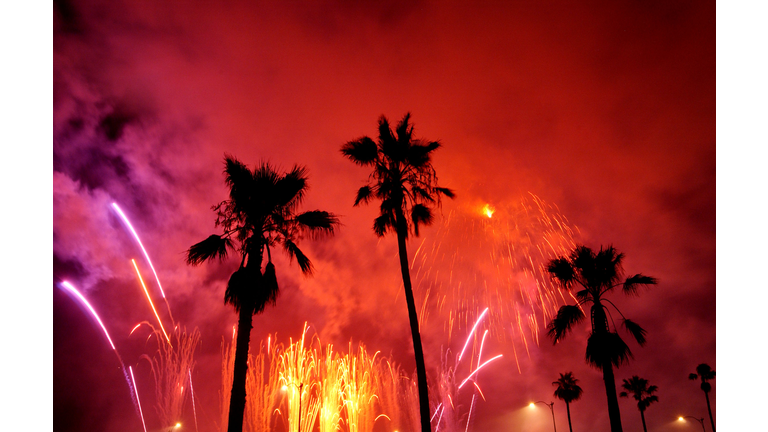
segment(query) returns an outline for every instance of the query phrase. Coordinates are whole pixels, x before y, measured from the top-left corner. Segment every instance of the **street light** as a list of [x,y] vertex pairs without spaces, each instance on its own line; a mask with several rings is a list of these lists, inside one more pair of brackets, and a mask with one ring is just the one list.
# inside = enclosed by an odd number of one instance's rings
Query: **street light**
[[550,408],[552,415],[554,432],[556,432],[556,426],[554,412],[553,408],[554,402],[547,403],[543,401],[538,401],[534,402],[530,402],[529,407],[534,408],[536,403],[540,403],[546,405]]
[[[295,386],[299,389],[299,401],[298,424],[298,432],[301,432],[301,425],[302,403],[302,396],[304,383],[297,384],[292,382],[288,382],[288,384]],[[284,385],[282,388],[283,392],[287,390],[287,385]]]
[[691,416],[679,416],[677,420],[682,422],[685,421],[686,418],[689,418],[695,420],[701,424],[703,432],[704,431],[705,432],[704,419],[702,418],[698,418]]

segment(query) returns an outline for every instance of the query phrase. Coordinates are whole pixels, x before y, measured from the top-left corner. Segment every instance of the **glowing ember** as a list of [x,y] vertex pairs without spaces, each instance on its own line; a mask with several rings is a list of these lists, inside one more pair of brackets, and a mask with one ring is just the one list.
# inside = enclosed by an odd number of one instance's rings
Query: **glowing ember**
[[493,215],[496,210],[495,207],[491,206],[490,204],[486,204],[483,208],[483,214],[485,214],[488,218],[492,218]]

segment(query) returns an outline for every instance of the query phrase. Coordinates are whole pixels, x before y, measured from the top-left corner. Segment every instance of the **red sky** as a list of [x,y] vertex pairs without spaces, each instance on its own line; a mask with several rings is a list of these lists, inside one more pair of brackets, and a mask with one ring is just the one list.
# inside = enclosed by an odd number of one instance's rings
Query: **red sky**
[[[446,311],[471,298],[472,317],[488,305],[499,315],[496,332],[507,335],[488,342],[487,355],[504,354],[481,384],[486,397],[473,414],[472,430],[548,430],[550,414],[523,410],[530,400],[553,400],[553,382],[560,372],[573,371],[585,393],[571,408],[574,430],[609,431],[602,375],[584,364],[585,324],[555,347],[544,335],[545,320],[538,311],[539,344],[527,333],[528,354],[506,311],[523,306],[518,292],[531,287],[518,269],[490,253],[493,248],[531,250],[543,240],[533,205],[533,195],[546,204],[549,215],[562,215],[574,231],[573,240],[595,248],[611,244],[626,254],[625,270],[657,277],[660,283],[637,297],[612,296],[623,313],[649,330],[645,348],[629,342],[635,358],[616,372],[617,381],[638,374],[659,387],[659,402],[645,411],[649,432],[696,430],[674,421],[679,414],[707,417],[703,393],[686,377],[702,361],[715,368],[715,168],[715,2],[688,1],[536,3],[473,5],[428,1],[362,2],[319,1],[300,6],[245,1],[216,6],[208,2],[79,2],[57,1],[53,10],[53,414],[54,430],[142,430],[115,357],[98,326],[55,284],[65,278],[82,290],[100,314],[125,362],[137,371],[139,384],[151,400],[151,373],[141,354],[153,354],[141,337],[127,335],[138,321],[154,321],[129,260],[135,257],[146,281],[153,277],[137,246],[109,206],[116,201],[131,219],[153,261],[177,321],[203,333],[194,376],[200,431],[215,431],[220,381],[220,344],[237,319],[232,308],[223,304],[224,285],[236,262],[192,268],[184,264],[184,250],[216,231],[211,206],[227,197],[222,172],[225,152],[252,166],[265,159],[287,170],[295,163],[308,167],[311,189],[302,208],[327,210],[340,215],[343,226],[334,238],[300,243],[317,268],[313,279],[302,278],[295,263],[279,258],[277,271],[282,290],[278,305],[255,317],[251,340],[257,342],[276,331],[281,340],[298,337],[306,320],[323,342],[346,348],[350,340],[382,352],[412,370],[413,363],[394,237],[376,238],[371,228],[376,206],[353,208],[353,199],[368,173],[343,158],[338,149],[347,141],[376,133],[376,121],[382,113],[394,123],[411,111],[417,136],[442,141],[433,161],[442,185],[456,190],[457,200],[445,202],[435,225],[408,243],[412,256],[423,243],[422,260],[414,263],[416,302],[432,312],[422,325],[428,370],[437,368],[441,347],[458,350],[468,329],[461,327],[451,339],[445,331]],[[619,399],[625,431],[641,428],[639,414],[632,400]],[[498,208],[493,220],[484,219],[479,209],[487,202]],[[567,427],[563,402],[555,401],[557,425]],[[494,303],[486,298],[485,290],[503,293]],[[430,245],[441,245],[444,252],[429,254]],[[717,379],[710,397],[716,410]],[[452,282],[437,286],[453,270]],[[444,256],[459,256],[459,267]],[[449,305],[438,311],[440,295]]]

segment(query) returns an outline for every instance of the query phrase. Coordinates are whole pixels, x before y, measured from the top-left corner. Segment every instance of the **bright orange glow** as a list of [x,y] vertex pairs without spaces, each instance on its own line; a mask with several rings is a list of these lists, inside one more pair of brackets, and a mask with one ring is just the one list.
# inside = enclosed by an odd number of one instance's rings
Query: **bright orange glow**
[[134,259],[131,260],[137,273],[140,282],[143,288],[152,309],[157,319],[162,331],[166,338],[170,345],[170,339],[165,330],[159,316],[153,303],[150,297],[147,289],[144,283]]
[[530,408],[535,408],[535,403],[533,402],[532,401],[529,405]]
[[681,415],[678,419],[680,421],[684,421],[684,419]]
[[491,206],[490,204],[486,204],[483,208],[483,214],[485,214],[488,218],[492,218],[493,214],[496,210],[495,207]]

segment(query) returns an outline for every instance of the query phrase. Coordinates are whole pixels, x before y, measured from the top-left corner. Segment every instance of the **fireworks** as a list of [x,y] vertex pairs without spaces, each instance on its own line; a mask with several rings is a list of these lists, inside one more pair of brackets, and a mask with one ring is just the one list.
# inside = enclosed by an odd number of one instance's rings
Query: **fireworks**
[[574,238],[576,232],[554,206],[546,203],[531,193],[516,202],[493,206],[489,204],[455,210],[446,215],[434,236],[423,239],[412,259],[411,266],[414,282],[421,287],[423,305],[420,324],[425,328],[428,320],[439,319],[450,341],[458,329],[467,328],[472,319],[489,305],[490,335],[499,339],[510,339],[517,358],[516,344],[522,344],[527,353],[529,341],[539,344],[539,326],[552,318],[568,294],[552,284],[546,270],[546,263],[553,257],[567,253],[575,244]]

